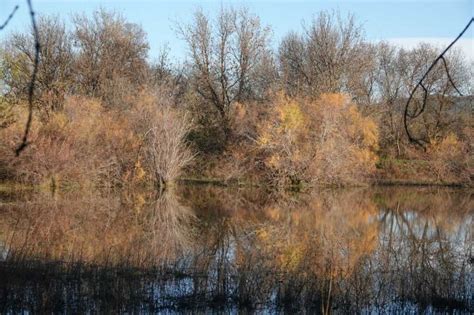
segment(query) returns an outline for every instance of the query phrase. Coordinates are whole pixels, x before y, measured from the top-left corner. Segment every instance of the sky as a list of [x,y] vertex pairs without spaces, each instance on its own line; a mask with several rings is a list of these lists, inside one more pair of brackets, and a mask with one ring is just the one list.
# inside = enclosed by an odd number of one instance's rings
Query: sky
[[[301,31],[304,23],[308,24],[316,14],[322,10],[335,10],[340,12],[342,16],[352,13],[363,27],[367,40],[374,41],[385,40],[406,48],[414,47],[420,42],[429,42],[441,47],[448,45],[450,41],[458,35],[474,14],[474,0],[398,0],[347,0],[343,1],[335,0],[215,0],[194,1],[189,0],[56,0],[32,0],[35,11],[39,14],[55,14],[67,20],[74,13],[84,13],[88,14],[101,7],[122,13],[128,21],[141,25],[147,34],[150,45],[149,57],[152,60],[158,56],[160,51],[165,45],[169,47],[171,56],[175,57],[178,61],[185,57],[186,47],[174,30],[177,24],[189,22],[193,11],[200,8],[211,15],[219,10],[221,6],[245,6],[260,17],[262,24],[270,26],[273,33],[273,46],[277,46],[282,37],[290,31]],[[29,24],[29,18],[26,0],[0,0],[0,18],[1,24],[17,3],[20,7],[11,23],[0,33],[0,40],[13,31],[25,30]],[[473,24],[467,34],[455,45],[462,50],[470,60],[474,61],[474,26]]]

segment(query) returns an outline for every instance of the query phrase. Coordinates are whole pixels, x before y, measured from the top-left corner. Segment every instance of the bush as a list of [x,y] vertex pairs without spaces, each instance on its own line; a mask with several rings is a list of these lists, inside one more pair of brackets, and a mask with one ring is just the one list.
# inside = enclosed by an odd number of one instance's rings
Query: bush
[[[62,111],[53,112],[45,122],[34,122],[30,137],[30,145],[17,159],[13,155],[14,148],[19,142],[19,137],[22,133],[23,124],[25,120],[20,119],[10,127],[6,129],[1,141],[6,145],[6,151],[2,159],[9,164],[14,171],[16,179],[25,183],[37,184],[68,185],[72,184],[109,186],[116,185],[121,181],[121,176],[125,167],[124,163],[123,154],[134,142],[133,137],[127,136],[123,123],[112,113],[104,111],[100,102],[92,99],[71,97],[66,100]],[[118,148],[122,153],[117,152]]]
[[450,182],[471,183],[473,174],[472,160],[472,156],[469,154],[467,145],[458,139],[457,136],[451,133],[437,143],[434,143],[429,150],[433,167],[438,179],[445,182]]
[[292,99],[282,94],[277,94],[273,107],[266,122],[260,129],[259,145],[266,152],[265,161],[266,166],[271,170],[272,180],[280,184],[298,184],[302,181],[326,185],[352,185],[366,182],[375,169],[376,156],[374,152],[377,148],[378,136],[377,127],[371,119],[363,117],[345,95],[339,94],[324,94],[314,102],[303,100]]
[[0,170],[14,179],[27,184],[50,184],[54,186],[90,186],[111,187],[142,184],[153,181],[170,181],[175,179],[184,165],[189,162],[191,155],[183,141],[187,131],[187,121],[181,118],[177,111],[166,105],[160,104],[156,98],[147,94],[143,94],[136,98],[134,108],[128,111],[106,110],[102,103],[95,99],[80,97],[69,97],[64,104],[63,110],[52,113],[46,122],[35,122],[31,131],[29,147],[17,159],[13,153],[23,129],[24,119],[17,119],[17,122],[0,131]]
[[134,125],[134,130],[141,141],[141,145],[139,155],[155,184],[160,186],[177,178],[180,174],[183,168],[190,163],[193,158],[193,154],[185,141],[190,129],[191,125],[185,114],[174,108],[169,100],[155,96],[144,94],[129,115]]

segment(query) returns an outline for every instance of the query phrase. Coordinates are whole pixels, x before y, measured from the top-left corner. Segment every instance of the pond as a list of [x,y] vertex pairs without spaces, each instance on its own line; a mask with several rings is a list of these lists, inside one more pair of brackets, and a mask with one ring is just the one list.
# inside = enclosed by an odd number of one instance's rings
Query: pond
[[443,188],[377,187],[354,189],[321,190],[297,194],[276,194],[257,189],[245,189],[208,186],[179,186],[160,195],[150,192],[99,193],[95,192],[55,193],[3,193],[0,197],[0,313],[147,313],[151,312],[174,313],[182,312],[223,313],[396,313],[474,313],[473,191]]

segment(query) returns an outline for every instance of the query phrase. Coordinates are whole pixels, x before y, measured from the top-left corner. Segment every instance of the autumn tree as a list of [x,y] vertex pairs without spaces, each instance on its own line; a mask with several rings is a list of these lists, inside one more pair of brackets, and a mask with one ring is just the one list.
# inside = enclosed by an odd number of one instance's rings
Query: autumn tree
[[375,81],[373,91],[375,102],[379,106],[372,106],[369,110],[370,114],[378,118],[380,127],[380,147],[389,151],[393,151],[395,156],[400,156],[402,151],[404,135],[402,120],[403,96],[406,90],[404,86],[403,66],[398,57],[399,51],[396,47],[382,41],[376,47],[376,55],[374,59],[376,67],[374,75]]
[[167,94],[170,99],[174,100],[175,106],[185,100],[185,96],[189,88],[189,81],[186,75],[186,69],[185,64],[173,62],[170,55],[170,48],[166,45],[161,47],[157,57],[148,65],[147,84],[148,88]]
[[73,19],[75,28],[74,33],[74,41],[78,54],[75,66],[78,88],[80,92],[86,95],[100,98],[109,106],[123,107],[127,105],[127,96],[139,89],[146,82],[147,56],[149,48],[145,33],[139,25],[127,22],[122,15],[101,9],[93,13],[92,18],[85,15],[75,15]]
[[[423,81],[423,88],[418,91],[415,96],[416,98],[410,112],[418,112],[424,105],[425,109],[419,119],[411,121],[412,129],[415,133],[417,138],[427,143],[439,140],[447,135],[462,117],[462,111],[459,111],[461,102],[457,102],[456,97],[461,89],[463,91],[467,90],[468,76],[467,68],[463,56],[457,51],[452,51],[447,54],[443,62],[437,64]],[[401,65],[403,64],[403,74],[407,91],[405,93],[407,99],[409,93],[426,72],[431,63],[439,55],[439,49],[428,44],[421,44],[417,47],[409,51],[401,51],[399,56]],[[445,72],[446,66],[450,72]],[[426,102],[422,101],[426,98]]]
[[471,185],[474,178],[474,159],[467,143],[461,142],[455,134],[451,133],[444,138],[432,144],[429,149],[433,168],[438,180],[444,182],[458,182]]
[[366,182],[374,170],[376,159],[375,151],[378,144],[378,128],[372,119],[362,116],[355,105],[351,103],[346,95],[340,94],[324,94],[315,101],[291,98],[280,93],[275,100],[273,109],[260,128],[259,145],[264,154],[264,161],[273,182],[280,185],[298,185],[302,182],[326,185],[347,185],[360,184]]
[[148,69],[149,73],[148,77],[149,81],[149,85],[153,87],[157,87],[169,82],[173,81],[174,73],[174,67],[170,59],[170,48],[167,46],[162,46],[158,54],[157,58],[151,63],[150,62]]

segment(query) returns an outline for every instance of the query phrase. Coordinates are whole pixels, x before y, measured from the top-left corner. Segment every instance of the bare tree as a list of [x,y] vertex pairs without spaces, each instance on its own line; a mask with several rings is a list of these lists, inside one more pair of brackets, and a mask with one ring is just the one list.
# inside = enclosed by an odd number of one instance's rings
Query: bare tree
[[136,24],[127,22],[122,15],[101,9],[95,12],[91,18],[84,15],[76,15],[73,19],[75,27],[74,36],[75,44],[78,49],[78,55],[75,67],[77,72],[76,76],[81,92],[87,95],[101,98],[109,106],[123,106],[125,96],[145,83],[147,66],[147,57],[149,46],[146,40],[146,35],[142,28]]
[[[50,111],[58,110],[62,108],[65,94],[69,91],[72,80],[71,76],[72,72],[71,67],[73,63],[73,56],[70,38],[65,29],[64,23],[56,16],[43,16],[38,19],[38,31],[41,35],[42,44],[39,52],[41,56],[38,67],[36,82],[37,94],[36,105],[42,114],[48,115]],[[35,59],[35,37],[33,29],[30,33],[14,33],[7,41],[5,45],[5,51],[3,55],[2,79],[5,83],[7,89],[6,94],[13,100],[27,100],[29,95],[29,90],[32,72]]]
[[209,17],[199,10],[194,13],[194,20],[190,25],[178,25],[178,32],[186,42],[188,46],[190,58],[189,62],[191,67],[190,75],[193,89],[205,103],[210,104],[216,110],[224,128],[228,128],[229,118],[231,108],[234,103],[258,97],[261,92],[253,87],[262,80],[261,73],[263,69],[270,66],[268,45],[270,30],[262,26],[258,17],[253,15],[246,9],[223,9],[219,13],[214,23]]
[[181,118],[169,107],[160,107],[158,110],[158,119],[154,120],[149,129],[145,134],[145,149],[151,169],[155,172],[155,183],[162,189],[168,183],[178,178],[184,167],[188,165],[192,160],[193,156],[185,141],[185,139],[189,131],[189,124],[186,118]]
[[[464,90],[464,83],[467,82],[467,68],[463,57],[459,52],[454,50],[445,56],[445,61],[450,67],[449,75],[445,70],[444,66],[441,62],[431,68],[430,61],[435,59],[439,52],[436,48],[427,44],[422,44],[411,51],[400,51],[398,58],[402,75],[402,96],[405,100],[410,99],[411,107],[408,114],[421,118],[417,120],[412,119],[406,122],[406,118],[401,121],[411,128],[412,133],[407,135],[410,141],[417,139],[417,144],[430,143],[434,140],[438,140],[446,135],[448,131],[453,131],[452,128],[457,120],[462,118],[458,110],[455,97],[458,93],[458,87]],[[418,83],[421,79],[423,87],[412,93],[412,87]],[[426,73],[430,67],[431,69],[427,75]],[[403,113],[403,118],[408,113]]]
[[404,66],[400,62],[399,57],[399,51],[396,47],[384,42],[377,44],[376,50],[375,63],[376,67],[375,80],[375,85],[373,92],[378,106],[371,106],[375,108],[375,115],[379,117],[379,125],[381,134],[380,141],[380,146],[384,149],[391,149],[395,146],[398,157],[401,153],[401,141],[403,137],[401,114],[401,106],[403,91],[403,75],[402,70]]
[[157,57],[148,67],[147,86],[153,89],[153,90],[166,91],[166,93],[171,93],[170,98],[174,100],[175,105],[179,104],[179,100],[182,100],[188,89],[188,79],[185,73],[185,66],[182,64],[173,62],[170,56],[170,48],[166,45],[162,46]]
[[[474,21],[474,18],[471,18],[468,23],[457,37],[440,53],[423,73],[423,74],[409,94],[407,102],[405,106],[404,115],[404,125],[406,133],[410,141],[411,142],[423,147],[425,143],[430,143],[430,137],[429,133],[425,133],[414,135],[417,131],[410,130],[409,123],[423,114],[428,106],[428,99],[430,94],[432,93],[427,85],[430,78],[437,69],[442,68],[446,78],[446,82],[445,87],[442,92],[436,93],[445,96],[449,91],[449,87],[459,95],[463,96],[457,86],[457,82],[453,78],[447,61],[445,57],[454,45],[464,34],[469,28]],[[417,100],[417,94],[423,96]]]
[[351,14],[344,20],[334,13],[321,12],[305,30],[303,34],[289,33],[283,40],[279,49],[280,70],[284,86],[289,94],[303,93],[309,96],[315,97],[324,92],[351,92],[355,81],[355,76],[365,71],[367,64],[366,46],[360,26],[356,23],[354,18]]
[[144,166],[151,178],[159,189],[164,189],[167,184],[177,179],[183,170],[192,160],[194,156],[186,141],[191,125],[187,115],[174,107],[175,101],[170,95],[169,86],[164,85],[154,94],[147,97],[143,97],[130,112],[134,126],[133,125],[134,132],[138,135],[141,142],[139,150],[139,156],[143,157]]

